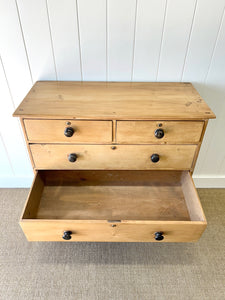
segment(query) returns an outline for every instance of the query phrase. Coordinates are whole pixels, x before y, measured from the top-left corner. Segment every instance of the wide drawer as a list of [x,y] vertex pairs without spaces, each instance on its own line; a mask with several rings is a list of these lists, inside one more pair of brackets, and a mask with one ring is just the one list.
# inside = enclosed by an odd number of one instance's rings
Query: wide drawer
[[30,147],[36,169],[117,169],[115,170],[123,169],[143,170],[150,169],[191,169],[192,164],[196,149],[197,146],[193,145],[113,145],[65,145],[43,144],[31,144]]
[[65,143],[112,143],[112,121],[91,121],[57,120],[39,120],[25,119],[24,121],[27,137],[30,142],[60,143],[60,142]]
[[204,122],[198,121],[135,121],[117,121],[117,131],[116,138],[118,143],[147,144],[168,144],[166,143],[175,144],[185,144],[198,143],[200,139],[203,127]]
[[28,241],[87,241],[130,242],[192,242],[198,240],[206,226],[206,220],[195,188],[189,172],[184,171],[62,171],[37,171],[20,223]]

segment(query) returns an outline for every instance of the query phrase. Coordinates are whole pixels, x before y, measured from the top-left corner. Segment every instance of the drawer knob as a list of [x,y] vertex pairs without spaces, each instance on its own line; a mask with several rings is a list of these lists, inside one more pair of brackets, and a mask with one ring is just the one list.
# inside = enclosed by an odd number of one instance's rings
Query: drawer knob
[[156,129],[155,132],[155,137],[159,139],[163,138],[164,134],[164,133],[163,129]]
[[155,232],[155,240],[160,241],[164,239],[163,232]]
[[159,160],[159,155],[157,154],[152,154],[151,159],[151,160],[153,163],[157,163]]
[[70,231],[64,231],[62,238],[65,240],[70,240],[71,238],[71,236],[72,232]]
[[68,160],[73,163],[74,162],[77,160],[77,155],[75,153],[71,153],[70,155],[69,153]]
[[74,133],[74,129],[71,127],[66,127],[64,131],[64,135],[67,137],[72,137]]

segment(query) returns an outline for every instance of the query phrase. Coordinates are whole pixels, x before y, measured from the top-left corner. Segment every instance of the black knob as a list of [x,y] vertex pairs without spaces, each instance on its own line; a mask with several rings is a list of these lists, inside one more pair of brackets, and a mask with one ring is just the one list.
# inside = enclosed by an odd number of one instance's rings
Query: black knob
[[68,160],[73,163],[74,162],[77,160],[77,155],[75,153],[71,153],[70,155],[69,153]]
[[155,240],[160,241],[164,239],[163,232],[155,232]]
[[159,139],[163,138],[164,134],[164,133],[163,129],[156,129],[154,135],[155,133],[155,137]]
[[71,236],[72,232],[70,231],[64,231],[62,238],[65,240],[70,240],[71,238]]
[[66,137],[72,137],[74,133],[74,129],[71,127],[67,127],[66,129],[65,127],[64,134]]
[[157,154],[152,154],[151,159],[151,160],[153,163],[157,163],[159,160],[159,155]]

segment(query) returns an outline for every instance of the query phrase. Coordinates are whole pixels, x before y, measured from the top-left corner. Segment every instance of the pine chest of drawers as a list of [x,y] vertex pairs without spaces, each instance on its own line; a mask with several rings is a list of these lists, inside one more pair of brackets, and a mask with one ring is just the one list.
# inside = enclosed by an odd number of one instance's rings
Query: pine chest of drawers
[[206,227],[206,220],[192,179],[192,175],[208,120],[216,117],[190,83],[143,83],[61,82],[45,81],[36,83],[14,113],[14,116],[20,117],[35,176],[20,222],[21,227],[29,241],[99,241],[122,242],[190,242],[198,240]]

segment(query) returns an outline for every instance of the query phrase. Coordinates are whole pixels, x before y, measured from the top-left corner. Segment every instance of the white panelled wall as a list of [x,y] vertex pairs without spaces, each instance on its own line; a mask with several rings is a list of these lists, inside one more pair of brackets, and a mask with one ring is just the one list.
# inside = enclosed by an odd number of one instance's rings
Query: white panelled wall
[[198,187],[225,187],[225,27],[225,0],[72,0],[0,0],[0,140],[0,187],[28,187],[31,183],[33,175],[20,124],[18,120],[11,117],[15,107],[20,103],[35,81],[40,80],[125,81],[177,81],[192,82],[201,95],[216,114],[217,119],[209,122],[205,138],[202,146],[194,175],[195,182]]

